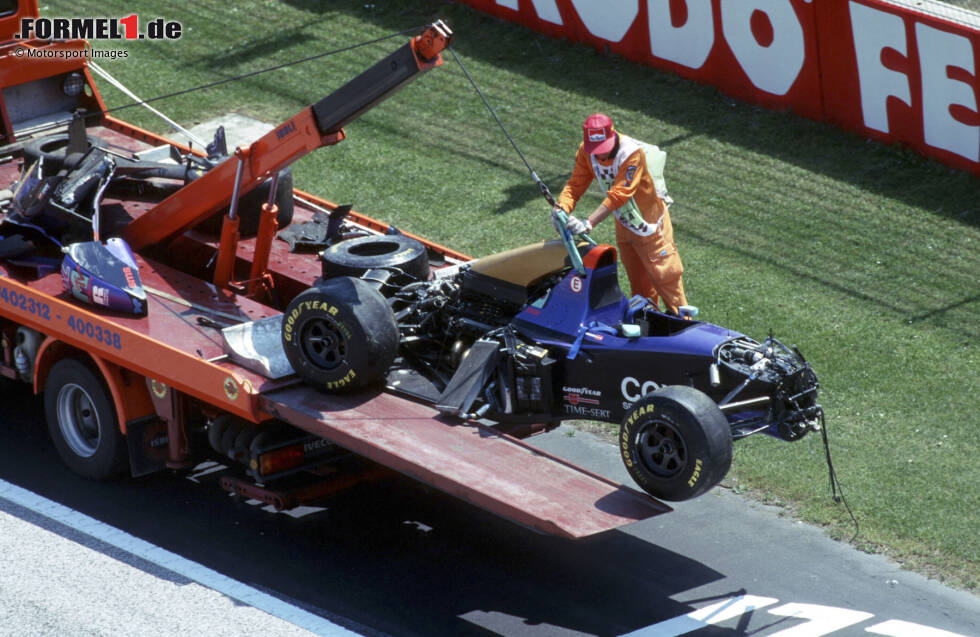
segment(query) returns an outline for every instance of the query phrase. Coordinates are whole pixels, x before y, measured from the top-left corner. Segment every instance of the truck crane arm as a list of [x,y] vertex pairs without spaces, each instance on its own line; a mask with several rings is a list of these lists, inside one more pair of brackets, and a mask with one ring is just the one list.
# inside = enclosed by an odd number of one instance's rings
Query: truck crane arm
[[164,200],[128,225],[122,234],[134,251],[166,241],[182,233],[231,203],[237,173],[241,164],[239,198],[276,173],[307,154],[321,147],[338,143],[345,138],[343,127],[393,94],[426,71],[442,64],[441,52],[451,43],[451,30],[440,20],[430,25],[419,35],[320,101],[303,109],[277,127],[248,146],[239,147],[235,154]]

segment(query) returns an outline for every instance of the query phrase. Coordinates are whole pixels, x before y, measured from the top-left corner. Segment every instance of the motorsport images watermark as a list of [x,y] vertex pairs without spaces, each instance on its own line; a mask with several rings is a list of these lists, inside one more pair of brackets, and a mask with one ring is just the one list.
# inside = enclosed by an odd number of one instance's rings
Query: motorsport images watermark
[[80,49],[50,49],[21,46],[16,47],[13,52],[14,56],[19,59],[79,59],[84,58],[90,60],[112,60],[128,58],[129,54],[128,50],[103,50],[93,49],[87,42],[85,47]]
[[145,32],[141,31],[137,13],[121,18],[21,18],[20,33],[15,34],[15,39],[26,40],[34,38],[45,40],[53,39],[64,40],[72,39],[99,40],[130,40],[139,39],[162,40],[178,40],[181,36],[183,27],[180,22],[157,18],[147,21]]

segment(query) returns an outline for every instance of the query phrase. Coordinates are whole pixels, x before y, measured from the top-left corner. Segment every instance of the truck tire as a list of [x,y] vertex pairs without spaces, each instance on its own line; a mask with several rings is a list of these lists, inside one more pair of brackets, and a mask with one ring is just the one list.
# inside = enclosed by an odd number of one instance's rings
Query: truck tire
[[85,364],[75,359],[62,359],[53,366],[47,378],[44,394],[45,413],[50,436],[61,459],[73,472],[89,479],[101,481],[120,476],[128,465],[127,445],[118,425],[115,408],[102,379]]
[[288,306],[283,318],[282,343],[287,357],[297,374],[310,385],[324,392],[348,392],[374,384],[383,379],[397,352],[400,340],[399,332],[391,309],[383,296],[367,282],[353,277],[339,277],[327,280],[297,295]]
[[[257,233],[261,215],[262,205],[268,201],[271,185],[267,180],[240,198],[237,211],[239,218],[239,235],[244,236],[253,236]],[[293,181],[291,169],[287,168],[280,171],[276,194],[276,204],[278,208],[277,219],[279,230],[287,227],[291,222],[294,214]],[[220,235],[223,219],[228,213],[227,207],[197,225],[197,229],[209,234]]]
[[620,432],[620,452],[626,468],[637,484],[654,497],[670,501],[682,501],[701,495],[719,483],[728,472],[732,461],[732,437],[727,419],[712,399],[702,392],[686,386],[667,386],[644,396],[627,411]]
[[369,236],[338,242],[321,253],[323,279],[340,276],[359,276],[374,268],[395,268],[403,271],[418,280],[427,280],[429,275],[429,266],[427,250],[420,241],[400,234],[395,235]]

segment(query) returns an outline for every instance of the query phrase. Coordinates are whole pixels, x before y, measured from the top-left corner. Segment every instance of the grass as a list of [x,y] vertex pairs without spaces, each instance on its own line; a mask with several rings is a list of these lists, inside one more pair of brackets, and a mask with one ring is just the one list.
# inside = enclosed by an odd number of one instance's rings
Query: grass
[[[457,32],[455,48],[538,173],[557,192],[570,171],[583,117],[594,110],[609,113],[625,132],[660,145],[668,151],[667,180],[677,201],[672,211],[690,302],[701,307],[704,318],[761,338],[770,330],[799,346],[819,372],[836,468],[862,529],[854,544],[865,550],[884,552],[912,568],[974,592],[980,589],[980,420],[976,402],[980,391],[980,211],[977,179],[896,147],[885,147],[818,123],[736,102],[711,88],[539,35],[450,3],[433,0],[404,3],[337,0],[322,2],[249,0],[228,5],[188,4],[162,11],[146,0],[60,0],[46,4],[43,15],[138,15],[181,20],[185,34],[177,43],[120,43],[130,57],[102,65],[145,98],[395,33],[442,16]],[[546,207],[523,166],[450,57],[445,67],[435,70],[348,127],[348,141],[305,158],[293,167],[301,187],[471,254],[481,255],[552,235]],[[185,126],[233,110],[276,123],[325,95],[405,41],[400,38],[155,104]],[[849,539],[853,528],[845,510],[831,501],[819,436],[791,444],[756,437],[737,445],[731,484],[768,500],[783,503],[804,521],[825,526],[833,537]],[[157,131],[166,128],[139,108],[119,115]],[[597,228],[598,239],[612,243],[611,221]],[[130,100],[104,88],[109,104],[127,104]],[[580,205],[589,212],[601,201],[594,191]]]

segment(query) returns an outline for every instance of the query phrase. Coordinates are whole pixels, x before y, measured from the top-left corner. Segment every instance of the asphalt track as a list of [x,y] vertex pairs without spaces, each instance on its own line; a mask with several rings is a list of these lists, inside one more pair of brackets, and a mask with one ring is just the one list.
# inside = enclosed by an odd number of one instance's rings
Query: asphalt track
[[[822,635],[892,635],[896,637],[980,636],[980,599],[904,571],[883,558],[865,555],[826,538],[821,531],[780,517],[777,511],[719,489],[669,514],[578,542],[543,537],[401,478],[356,488],[318,507],[288,515],[228,496],[215,485],[222,471],[205,468],[189,476],[162,474],[104,485],[77,479],[60,464],[44,430],[41,404],[20,387],[4,381],[0,390],[0,546],[0,634],[209,634],[576,635],[747,635],[794,637]],[[626,481],[614,447],[587,434],[564,428],[535,440],[541,446],[616,479]]]

